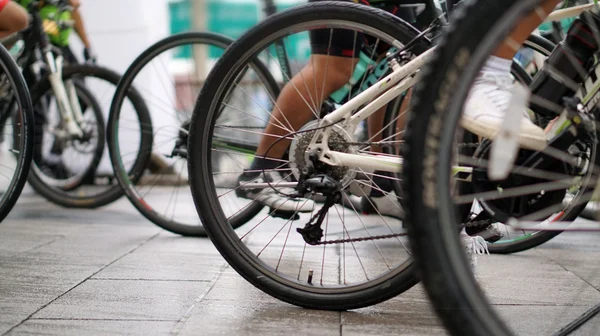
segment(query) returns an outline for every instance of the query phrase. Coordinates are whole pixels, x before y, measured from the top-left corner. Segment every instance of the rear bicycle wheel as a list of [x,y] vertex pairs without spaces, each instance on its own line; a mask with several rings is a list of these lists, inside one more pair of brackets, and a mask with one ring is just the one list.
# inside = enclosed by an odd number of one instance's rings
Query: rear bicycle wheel
[[[271,209],[260,213],[244,226],[234,231],[231,222],[239,210],[258,202],[235,192],[249,187],[263,190],[259,195],[271,189],[267,182],[243,181],[228,187],[217,185],[218,177],[225,173],[241,175],[243,170],[233,172],[235,165],[223,170],[215,168],[213,154],[220,146],[213,140],[227,128],[220,121],[223,106],[231,106],[228,100],[237,91],[236,83],[254,59],[266,57],[273,50],[272,45],[280,42],[286,45],[316,29],[325,29],[335,35],[334,30],[339,29],[362,32],[378,46],[380,42],[399,49],[418,35],[418,31],[390,14],[365,6],[340,2],[321,2],[296,7],[268,18],[231,45],[210,74],[195,107],[190,128],[189,159],[190,184],[197,211],[208,234],[218,250],[233,268],[248,281],[261,290],[285,302],[314,309],[344,310],[368,306],[384,301],[409,289],[417,282],[400,221],[380,215],[365,221],[361,212],[334,205],[323,223],[324,239],[328,244],[310,245],[295,231],[317,214],[317,210],[301,213],[297,207],[292,215],[283,217],[277,210],[293,199],[286,197]],[[297,184],[294,174],[305,167],[305,144],[310,142],[310,129],[320,122],[321,103],[314,97],[329,95],[317,92],[315,84],[324,79],[318,78],[303,81],[303,72],[295,78],[300,81],[287,86],[293,96],[306,86],[310,96],[302,100],[316,120],[304,125],[307,137],[296,135],[290,147],[289,157],[280,160],[281,166],[266,171],[280,174],[290,179],[280,179],[273,187],[282,194],[286,191],[278,187],[280,183],[292,186]],[[340,150],[352,150],[342,144],[346,141],[353,142],[352,132],[339,131],[335,137]],[[270,97],[269,105],[258,110],[268,117],[276,106],[275,97]],[[419,54],[428,48],[428,42],[416,43],[413,53]],[[362,184],[373,185],[373,172],[360,172],[365,174]],[[301,207],[316,202],[309,197],[295,202]],[[347,197],[358,190],[349,187],[343,190],[342,197]],[[369,145],[360,145],[356,150],[360,152],[370,152]],[[252,104],[244,107],[248,116],[255,112]],[[298,59],[296,70],[313,61],[305,60],[302,64]],[[393,235],[387,239],[376,240],[375,235]],[[382,189],[385,194],[397,199],[393,194]],[[279,70],[280,64],[267,64]],[[294,106],[286,113],[293,113],[298,106]],[[282,127],[292,127],[282,121]],[[276,136],[260,132],[261,136]],[[231,130],[241,131],[240,127]]]
[[[81,139],[66,139],[61,137],[62,123],[58,108],[53,104],[57,104],[50,87],[39,87],[33,90],[32,100],[36,110],[36,137],[34,149],[34,159],[29,179],[29,183],[35,191],[54,203],[60,204],[64,196],[61,192],[58,196],[52,190],[60,190],[66,192],[72,191],[82,186],[88,179],[94,175],[103,153],[105,140],[104,133],[104,116],[100,107],[90,91],[80,83],[74,82],[74,87],[77,98],[81,105],[84,120],[80,123],[81,127],[85,134]],[[75,165],[62,163],[74,161]]]
[[[187,32],[171,36],[156,43],[143,52],[130,66],[116,90],[112,104],[108,126],[109,146],[112,165],[119,183],[130,201],[141,214],[158,226],[168,231],[185,236],[207,236],[195,210],[188,184],[187,159],[188,152],[187,145],[190,120],[194,103],[203,84],[200,76],[207,69],[196,69],[192,62],[178,61],[177,67],[173,67],[174,62],[170,60],[171,55],[183,52],[190,52],[194,60],[195,54],[202,51],[214,57],[223,52],[234,40],[218,34],[202,32]],[[134,87],[149,104],[154,121],[142,130],[130,125],[131,118],[124,104],[126,94]],[[257,143],[247,139],[223,136],[218,139],[223,149],[238,153],[230,155],[244,155],[256,149]],[[252,66],[256,77],[265,84],[267,94],[272,97],[279,96],[279,86],[259,59]],[[256,204],[239,215],[232,225],[238,227],[254,217],[263,208]],[[131,174],[127,167],[131,160],[136,158],[144,163],[139,167],[146,167]],[[228,155],[215,155],[216,165],[227,164]],[[164,83],[157,87],[147,78],[159,78]],[[233,121],[237,115],[231,114],[223,117]]]
[[[1,141],[0,146],[0,198],[0,223],[8,215],[20,196],[25,185],[33,157],[34,125],[33,109],[29,91],[21,72],[9,53],[4,47],[0,45],[0,112],[6,115],[1,118],[4,122],[0,126]],[[11,114],[13,114],[16,122],[12,123]]]

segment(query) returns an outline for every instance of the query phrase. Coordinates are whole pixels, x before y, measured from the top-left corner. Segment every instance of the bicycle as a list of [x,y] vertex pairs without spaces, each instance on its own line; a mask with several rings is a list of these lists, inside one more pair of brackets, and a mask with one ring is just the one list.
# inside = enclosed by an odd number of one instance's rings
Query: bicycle
[[[26,4],[31,17],[29,28],[4,39],[3,43],[8,44],[23,41],[22,46],[16,56],[17,62],[23,69],[24,75],[32,93],[37,125],[35,129],[36,141],[34,160],[29,179],[31,185],[38,193],[54,203],[62,206],[76,208],[95,208],[111,203],[123,195],[121,188],[113,182],[111,177],[98,174],[97,169],[105,150],[104,113],[99,94],[106,93],[107,86],[116,86],[121,77],[112,70],[91,64],[64,64],[61,47],[50,42],[49,34],[54,34],[59,27],[68,27],[73,24],[60,13],[68,12],[70,7],[64,0],[44,1],[44,6],[50,6],[59,14],[42,17],[42,11],[47,7],[40,7],[41,1],[30,1]],[[133,90],[127,93],[126,98],[137,114],[147,115],[147,108],[137,92]],[[92,86],[95,90],[95,96],[89,91]],[[10,113],[4,112],[4,118],[9,118]],[[6,105],[6,111],[10,111],[13,107]]]
[[[447,33],[416,94],[415,113],[411,115],[404,169],[411,240],[415,257],[420,266],[422,279],[430,299],[449,332],[455,335],[511,335],[517,331],[526,334],[532,333],[510,320],[497,308],[507,301],[493,294],[494,289],[480,273],[478,282],[472,274],[456,236],[456,227],[461,224],[456,207],[469,199],[488,205],[491,220],[503,222],[514,231],[540,231],[552,234],[563,231],[599,231],[598,222],[571,222],[589,201],[597,199],[598,167],[598,83],[597,43],[593,42],[585,50],[574,41],[598,41],[599,25],[596,2],[578,7],[564,15],[578,17],[563,42],[550,57],[546,65],[530,87],[516,87],[513,92],[514,108],[509,109],[498,137],[492,141],[484,139],[478,144],[478,155],[456,155],[456,139],[460,139],[464,129],[458,124],[466,98],[482,65],[497,46],[519,22],[539,8],[541,1],[479,1],[466,4]],[[519,132],[509,136],[503,132],[514,132],[518,125],[509,121],[525,107],[551,123],[547,131],[547,147],[534,150],[521,149],[517,144]],[[597,298],[582,289],[576,298],[566,298],[574,304],[572,314],[580,317],[557,331],[555,335],[568,335],[598,312]],[[457,176],[453,171],[463,166],[470,166],[470,189],[456,190],[452,188],[457,177],[464,181],[466,176]],[[528,295],[542,306],[545,298],[536,296],[535,287],[530,287]],[[582,314],[577,309],[577,305],[593,308]],[[547,321],[560,320],[559,316],[544,315]],[[507,269],[503,276],[510,279],[513,273]],[[518,287],[517,278],[512,278],[511,286]],[[548,329],[534,331],[538,333],[552,332]],[[580,259],[570,251],[569,255],[575,260]],[[587,263],[594,263],[594,258],[586,259]],[[562,315],[565,310],[558,308],[557,313]],[[588,276],[578,273],[584,281]],[[555,90],[548,96],[548,89]],[[539,272],[549,271],[540,267]],[[537,262],[529,263],[533,268]]]
[[[397,195],[403,194],[397,179],[402,161],[398,158],[403,130],[396,132],[396,123],[407,111],[393,110],[394,117],[388,118],[392,127],[384,124],[382,130],[391,129],[381,141],[356,141],[355,133],[361,121],[399,97],[418,81],[419,70],[434,52],[428,36],[442,26],[437,20],[425,30],[420,31],[394,16],[379,10],[355,4],[326,2],[303,5],[272,16],[251,30],[231,46],[215,66],[202,90],[193,114],[188,143],[188,159],[192,194],[204,227],[218,250],[233,268],[254,286],[279,299],[303,307],[338,310],[362,307],[384,301],[406,290],[416,283],[404,231],[398,221],[381,218],[374,219],[380,226],[367,226],[359,216],[353,223],[343,224],[328,220],[328,210],[343,221],[345,217],[344,209],[337,207],[336,201],[351,194],[363,196],[370,192],[365,187],[373,184],[375,170],[392,173],[393,191]],[[391,72],[369,87],[359,92],[349,90],[340,104],[329,110],[313,102],[312,109],[316,119],[299,130],[280,137],[293,140],[289,151],[290,163],[285,160],[274,170],[285,177],[274,186],[297,189],[284,193],[287,198],[311,198],[313,194],[325,195],[322,210],[306,214],[293,213],[283,218],[284,224],[262,223],[282,215],[272,209],[262,212],[263,206],[257,202],[242,199],[233,192],[243,188],[267,190],[272,187],[269,183],[244,182],[239,185],[224,184],[217,176],[241,173],[232,171],[237,166],[214,167],[214,153],[225,149],[220,140],[232,132],[244,129],[220,121],[222,109],[229,107],[228,99],[235,95],[237,83],[248,75],[248,65],[257,60],[272,60],[273,49],[270,45],[311,29],[327,29],[332,36],[334,29],[358,30],[374,42],[367,46],[366,56],[376,60],[372,70],[379,65],[389,66]],[[234,231],[253,211],[262,215]],[[385,152],[375,155],[370,152],[372,145],[389,147]],[[262,107],[261,112],[268,113],[275,104],[275,97],[270,97],[269,105]],[[367,71],[355,81],[361,89],[366,76],[372,74]],[[306,225],[292,229],[292,222],[304,218]],[[240,166],[248,165],[248,152],[240,156]],[[382,53],[374,53],[378,44],[387,44]],[[459,173],[468,173],[468,167],[457,167]],[[356,260],[348,261],[346,255],[356,256]],[[272,69],[281,70],[279,64],[272,64]],[[325,255],[333,256],[334,260],[325,261]],[[312,98],[306,98],[305,103],[309,106]],[[300,82],[299,87],[310,84]],[[239,205],[239,210],[229,208]]]

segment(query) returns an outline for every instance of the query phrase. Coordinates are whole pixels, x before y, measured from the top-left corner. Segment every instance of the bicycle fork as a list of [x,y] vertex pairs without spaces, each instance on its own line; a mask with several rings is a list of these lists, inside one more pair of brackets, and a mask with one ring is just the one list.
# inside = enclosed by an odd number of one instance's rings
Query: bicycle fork
[[49,49],[44,53],[44,57],[48,66],[49,73],[48,78],[57,102],[60,115],[64,123],[68,137],[83,137],[83,131],[80,126],[83,120],[83,114],[80,107],[73,82],[70,80],[66,83],[62,80],[63,58],[60,54],[56,58]]

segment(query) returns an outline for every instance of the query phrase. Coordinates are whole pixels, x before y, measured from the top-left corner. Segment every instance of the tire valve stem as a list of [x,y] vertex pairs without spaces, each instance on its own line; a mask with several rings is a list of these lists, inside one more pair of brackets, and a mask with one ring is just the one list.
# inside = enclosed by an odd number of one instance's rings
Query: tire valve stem
[[308,273],[308,284],[312,284],[313,276],[313,271],[311,268]]

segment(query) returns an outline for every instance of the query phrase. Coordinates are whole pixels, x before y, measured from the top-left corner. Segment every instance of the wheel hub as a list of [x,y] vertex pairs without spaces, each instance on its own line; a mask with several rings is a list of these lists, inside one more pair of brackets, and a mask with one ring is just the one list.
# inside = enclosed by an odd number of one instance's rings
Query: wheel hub
[[[307,151],[308,147],[318,131],[314,130],[298,134],[294,137],[290,146],[289,161],[294,175],[298,180],[303,171],[305,173],[312,164],[314,170],[311,174],[324,174],[340,182],[343,188],[347,186],[355,177],[356,171],[347,167],[339,166],[331,166],[322,162],[311,163]],[[341,152],[354,154],[357,152],[356,147],[348,144],[353,142],[353,137],[349,134],[341,127],[337,125],[331,126],[328,141],[328,145],[331,150]],[[320,125],[317,119],[306,124],[300,131],[304,131],[317,128]]]

